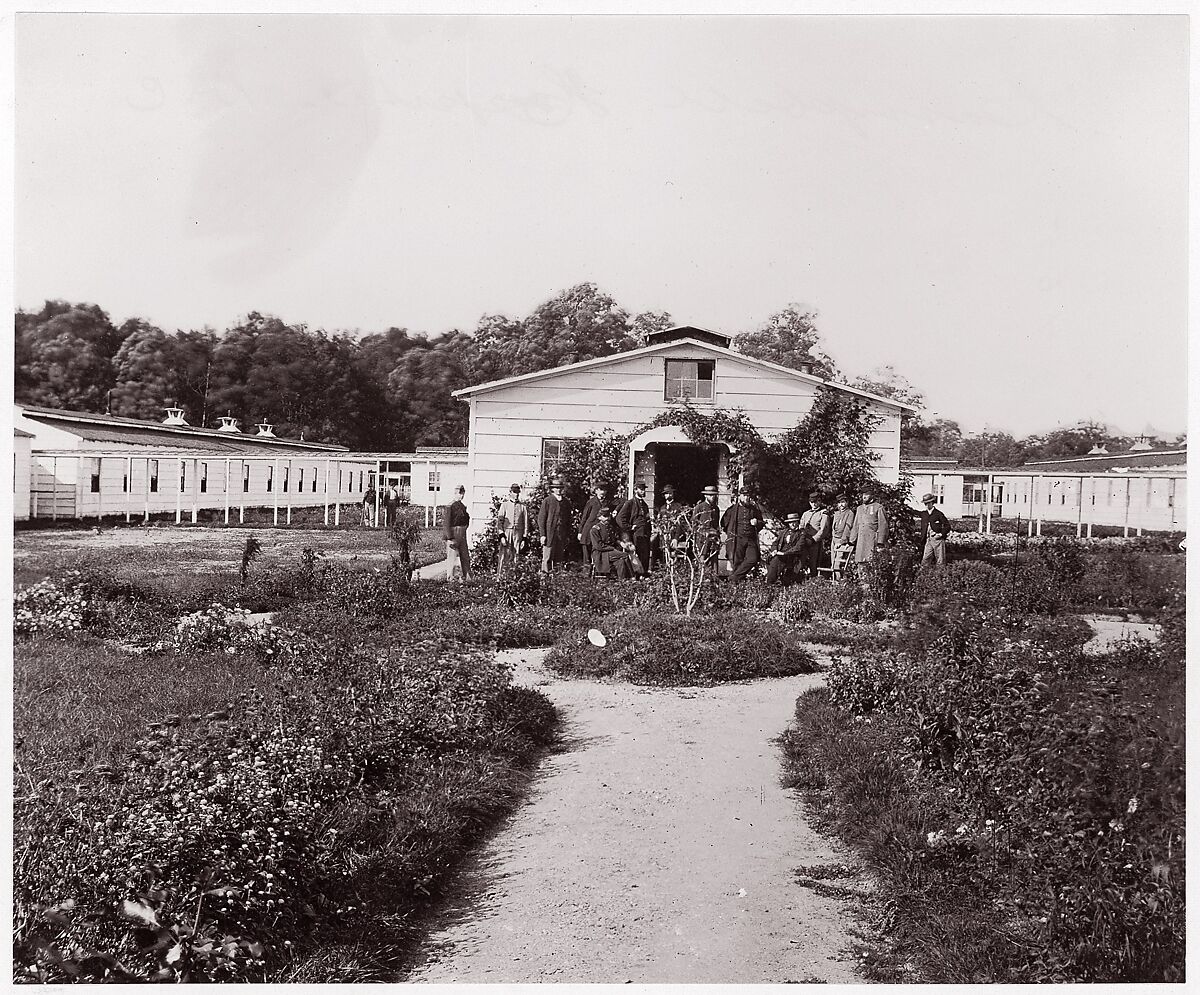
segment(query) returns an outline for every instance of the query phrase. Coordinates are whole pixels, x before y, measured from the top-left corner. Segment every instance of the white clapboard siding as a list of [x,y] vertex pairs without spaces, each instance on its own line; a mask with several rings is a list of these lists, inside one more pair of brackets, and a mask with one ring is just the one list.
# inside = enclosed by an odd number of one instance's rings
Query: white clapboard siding
[[30,438],[18,435],[14,437],[14,465],[13,498],[14,520],[27,520],[30,516],[31,490],[31,469]]
[[[711,351],[686,342],[650,355],[640,355],[493,388],[472,396],[468,493],[474,528],[486,521],[493,495],[504,493],[514,481],[530,487],[540,478],[543,439],[580,438],[606,429],[623,435],[650,421],[672,406],[665,396],[665,359],[715,360],[714,400],[693,400],[693,408],[703,411],[706,406],[742,410],[758,431],[770,439],[794,427],[809,411],[821,387],[817,381],[766,368],[720,351]],[[899,472],[900,424],[899,409],[868,400],[868,406],[880,419],[868,439],[877,475],[883,482],[896,482]]]

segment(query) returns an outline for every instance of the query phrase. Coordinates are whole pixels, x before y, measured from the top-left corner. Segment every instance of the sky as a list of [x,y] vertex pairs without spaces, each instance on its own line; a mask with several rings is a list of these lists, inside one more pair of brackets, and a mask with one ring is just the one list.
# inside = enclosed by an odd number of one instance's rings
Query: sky
[[1188,193],[1188,37],[1185,17],[918,17],[158,16],[27,14],[16,18],[15,304],[35,310],[49,297],[100,304],[117,322],[137,315],[165,328],[228,327],[252,310],[334,331],[471,329],[485,312],[520,316],[565,287],[591,280],[631,311],[666,310],[679,322],[738,333],[794,301],[816,310],[827,350],[850,377],[888,363],[926,394],[928,416],[1021,435],[1090,417],[1130,430],[1184,431],[1187,419]]

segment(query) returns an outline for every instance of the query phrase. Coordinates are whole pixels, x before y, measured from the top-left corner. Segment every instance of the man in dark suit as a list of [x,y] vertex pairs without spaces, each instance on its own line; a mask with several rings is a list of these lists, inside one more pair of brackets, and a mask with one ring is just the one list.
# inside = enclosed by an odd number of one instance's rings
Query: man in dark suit
[[593,575],[597,577],[614,575],[619,581],[630,575],[629,554],[622,544],[619,530],[613,519],[611,509],[605,506],[600,509],[595,523],[591,526],[589,538],[593,569]]
[[717,575],[718,567],[720,524],[720,512],[717,502],[719,489],[714,485],[708,485],[703,490],[703,498],[693,507],[691,517],[697,545],[696,554],[698,559],[708,565],[715,580]]
[[626,541],[633,543],[634,549],[642,565],[642,576],[647,575],[650,567],[650,553],[651,521],[649,508],[645,499],[646,483],[639,479],[635,484],[634,495],[623,503],[616,516],[617,525]]
[[774,547],[767,556],[767,583],[787,585],[803,575],[802,558],[806,550],[811,544],[806,531],[801,525],[801,516],[794,512],[787,515],[784,528],[778,537]]
[[473,580],[467,536],[470,517],[463,500],[466,488],[461,485],[456,488],[456,499],[446,509],[443,519],[444,537],[447,543],[447,557],[449,572],[448,576],[453,574],[454,567],[453,560],[457,555],[461,582]]
[[727,509],[721,521],[721,527],[729,541],[731,549],[729,559],[732,572],[730,580],[736,583],[746,578],[759,562],[760,558],[758,535],[763,526],[762,512],[750,499],[749,493],[744,490],[738,493],[734,504]]
[[923,538],[923,555],[921,563],[922,570],[928,565],[932,568],[944,566],[946,562],[946,550],[947,538],[951,530],[950,523],[942,511],[936,507],[937,498],[934,494],[928,493],[923,496],[922,501],[925,511],[921,513]]
[[571,509],[562,496],[563,486],[563,477],[557,476],[551,479],[549,494],[541,501],[538,512],[538,528],[542,549],[542,573],[547,573],[564,562],[574,535],[571,523]]
[[664,502],[657,510],[652,531],[652,545],[656,544],[664,562],[667,556],[674,555],[674,550],[678,548],[680,543],[686,541],[688,530],[688,508],[676,499],[676,492],[673,485],[667,483],[662,490]]
[[590,564],[592,561],[590,544],[591,540],[591,528],[597,521],[601,508],[608,506],[607,497],[607,488],[602,484],[597,484],[592,495],[584,505],[581,517],[580,530],[577,536],[582,545],[585,558]]

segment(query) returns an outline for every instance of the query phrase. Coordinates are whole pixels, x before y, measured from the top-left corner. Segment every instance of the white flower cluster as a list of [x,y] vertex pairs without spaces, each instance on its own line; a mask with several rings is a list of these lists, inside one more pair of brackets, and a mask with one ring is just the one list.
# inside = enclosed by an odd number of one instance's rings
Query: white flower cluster
[[77,633],[82,629],[87,604],[85,598],[78,592],[48,579],[16,592],[14,599],[14,636],[65,636]]

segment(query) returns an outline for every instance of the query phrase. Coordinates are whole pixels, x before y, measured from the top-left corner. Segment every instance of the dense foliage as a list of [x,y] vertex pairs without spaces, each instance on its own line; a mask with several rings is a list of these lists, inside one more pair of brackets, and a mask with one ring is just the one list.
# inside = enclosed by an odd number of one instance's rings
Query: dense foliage
[[[52,300],[37,311],[17,311],[15,318],[15,398],[20,402],[157,420],[167,404],[181,405],[192,425],[212,425],[219,415],[233,414],[245,427],[266,417],[282,435],[343,444],[359,450],[403,450],[418,445],[464,445],[469,409],[451,393],[466,386],[612,354],[644,344],[648,333],[672,325],[670,314],[648,311],[634,316],[592,283],[582,283],[556,294],[521,318],[486,313],[472,329],[452,329],[430,336],[393,326],[380,333],[328,332],[253,311],[221,332],[209,328],[166,331],[137,316],[116,325],[98,305]],[[1115,452],[1132,442],[1104,426],[1089,422],[1020,440],[996,431],[966,437],[955,421],[922,419],[923,394],[888,364],[854,379],[844,377],[824,349],[813,310],[793,302],[770,316],[757,328],[736,333],[733,347],[749,356],[800,369],[909,404],[918,410],[905,414],[902,443],[909,456],[954,456],[972,465],[1003,466],[1029,459],[1079,456],[1101,442]]]
[[1124,552],[1098,549],[1062,541],[1045,544],[1030,561],[1007,570],[983,562],[965,561],[917,579],[906,626],[886,638],[851,639],[828,673],[827,688],[800,697],[795,727],[783,736],[791,783],[805,789],[827,825],[851,845],[882,883],[887,923],[900,960],[916,962],[925,978],[945,982],[1182,981],[1184,925],[1184,666],[1182,593],[1160,582],[1146,594],[1165,630],[1158,644],[1126,644],[1100,656],[1082,651],[1091,629],[1075,616],[1052,614],[1073,603],[1104,570],[1123,571]]
[[[290,571],[272,574],[299,607],[276,625],[250,625],[246,612],[219,604],[216,589],[199,587],[182,598],[93,571],[43,583],[18,594],[14,837],[15,967],[17,980],[92,981],[342,980],[386,976],[411,935],[405,917],[433,890],[456,856],[514,801],[533,760],[552,735],[556,716],[544,696],[514,686],[487,650],[436,637],[378,639],[371,636],[409,605],[406,570],[356,571],[303,555]],[[303,610],[320,601],[327,625],[301,625]],[[324,963],[339,948],[336,969]]]

